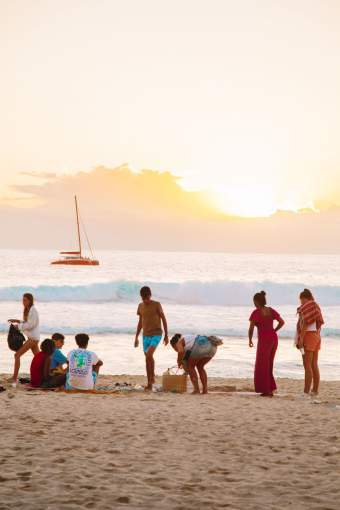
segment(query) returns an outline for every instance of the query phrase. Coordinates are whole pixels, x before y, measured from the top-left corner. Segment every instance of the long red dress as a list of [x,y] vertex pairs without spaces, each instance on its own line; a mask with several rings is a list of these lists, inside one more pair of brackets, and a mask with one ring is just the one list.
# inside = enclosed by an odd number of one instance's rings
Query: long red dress
[[277,388],[273,373],[273,368],[274,360],[278,344],[278,336],[274,329],[273,320],[281,320],[279,313],[275,310],[271,308],[271,314],[266,316],[258,309],[254,310],[251,315],[249,320],[255,323],[258,331],[258,339],[256,357],[254,376],[255,392],[259,393],[270,394]]

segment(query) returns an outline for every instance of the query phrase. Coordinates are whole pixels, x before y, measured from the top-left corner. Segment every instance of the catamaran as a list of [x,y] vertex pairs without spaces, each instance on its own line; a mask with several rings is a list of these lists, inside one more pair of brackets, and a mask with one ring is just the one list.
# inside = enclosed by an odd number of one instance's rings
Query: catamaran
[[80,223],[79,212],[78,207],[77,196],[75,196],[75,205],[76,217],[78,240],[78,251],[63,251],[59,253],[64,256],[57,260],[51,262],[51,264],[64,265],[75,265],[98,266],[100,262],[94,258],[92,250],[84,225],[83,228],[89,249],[92,257],[84,257],[82,253],[82,243],[80,227]]

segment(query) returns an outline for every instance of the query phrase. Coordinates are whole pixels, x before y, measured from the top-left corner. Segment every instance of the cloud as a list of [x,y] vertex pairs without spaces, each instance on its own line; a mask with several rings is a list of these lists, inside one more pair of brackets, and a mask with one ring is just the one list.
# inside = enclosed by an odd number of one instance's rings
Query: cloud
[[202,193],[185,191],[179,184],[179,178],[168,172],[159,172],[151,170],[143,170],[138,173],[132,171],[126,164],[114,169],[99,166],[90,172],[80,172],[76,174],[60,176],[41,184],[25,184],[12,186],[15,192],[31,196],[35,199],[44,202],[43,208],[47,208],[51,211],[60,209],[61,203],[63,211],[67,213],[67,207],[72,208],[73,195],[77,194],[82,205],[82,209],[90,216],[102,218],[103,215],[113,216],[118,214],[131,215],[137,215],[141,218],[147,218],[151,221],[154,214],[163,218],[172,217],[207,217],[215,217],[220,214],[209,204],[207,199]]
[[53,179],[57,177],[57,175],[56,173],[48,172],[33,172],[23,171],[25,172],[20,172],[20,174],[19,175],[36,178],[41,179]]
[[281,212],[269,218],[245,219],[228,217],[217,211],[202,193],[187,191],[181,187],[179,179],[171,173],[146,170],[136,173],[124,165],[114,169],[99,167],[89,172],[80,172],[76,174],[56,176],[40,184],[15,185],[14,189],[24,195],[32,197],[38,205],[30,208],[20,208],[4,203],[0,209],[1,219],[1,231],[0,242],[2,247],[67,249],[73,247],[76,242],[73,198],[76,193],[79,199],[81,213],[93,244],[98,249],[124,249],[198,251],[295,252],[340,252],[340,242],[337,234],[340,224],[340,213],[338,208],[323,212],[305,211],[299,214]]

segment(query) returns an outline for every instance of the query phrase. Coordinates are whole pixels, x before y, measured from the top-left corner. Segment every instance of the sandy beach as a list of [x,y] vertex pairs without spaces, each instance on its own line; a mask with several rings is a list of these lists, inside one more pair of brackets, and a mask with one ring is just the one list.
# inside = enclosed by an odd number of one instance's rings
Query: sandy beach
[[[1,420],[1,443],[0,509],[50,510],[94,508],[103,509],[137,508],[142,509],[213,509],[223,508],[256,510],[271,509],[307,509],[338,510],[340,494],[339,478],[340,470],[340,382],[324,382],[318,403],[300,399],[302,381],[278,379],[279,393],[272,399],[261,398],[252,393],[252,381],[245,379],[221,379],[210,379],[210,395],[198,396],[158,393],[132,393],[112,395],[71,394],[10,389],[0,394]],[[98,384],[111,384],[116,381],[142,383],[143,377],[122,376],[100,376]]]

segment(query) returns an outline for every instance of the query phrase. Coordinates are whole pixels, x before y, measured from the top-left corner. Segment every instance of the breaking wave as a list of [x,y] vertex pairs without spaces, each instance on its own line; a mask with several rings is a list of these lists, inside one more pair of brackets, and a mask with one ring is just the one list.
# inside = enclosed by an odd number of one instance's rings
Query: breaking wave
[[[306,283],[280,283],[269,281],[248,282],[240,281],[213,281],[205,282],[201,281],[173,282],[142,282],[122,280],[84,285],[41,285],[34,287],[19,286],[7,287],[0,287],[0,301],[14,301],[19,300],[24,292],[32,292],[39,302],[87,302],[91,303],[110,302],[136,302],[139,298],[139,288],[144,285],[149,285],[152,289],[155,298],[165,303],[170,303],[182,305],[219,306],[249,306],[254,293],[262,289],[267,292],[268,300],[274,305],[296,305],[299,292],[306,287]],[[312,289],[318,301],[323,305],[340,305],[340,286],[313,286]]]

